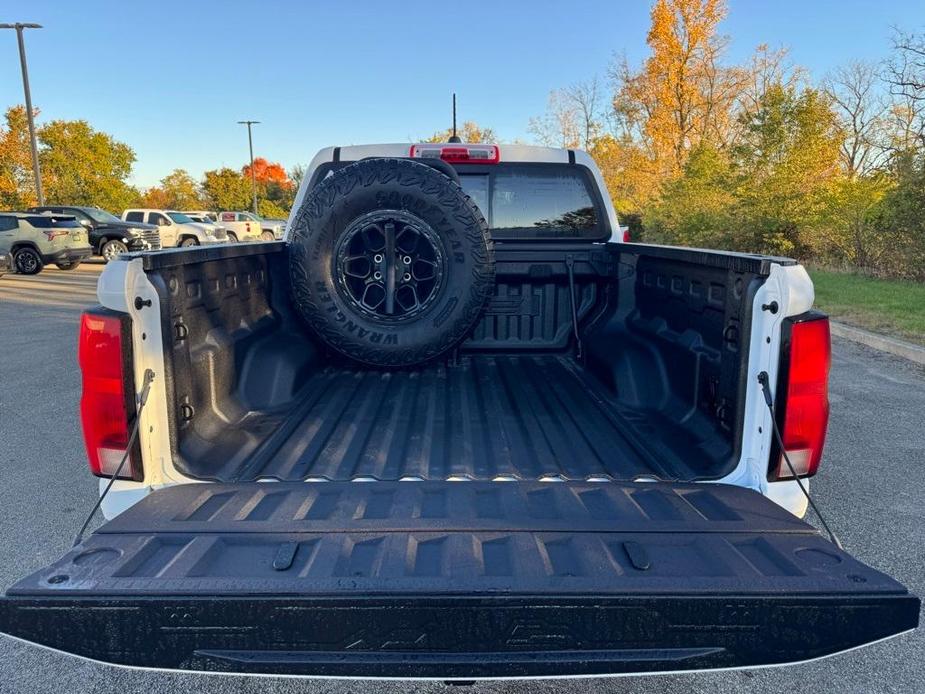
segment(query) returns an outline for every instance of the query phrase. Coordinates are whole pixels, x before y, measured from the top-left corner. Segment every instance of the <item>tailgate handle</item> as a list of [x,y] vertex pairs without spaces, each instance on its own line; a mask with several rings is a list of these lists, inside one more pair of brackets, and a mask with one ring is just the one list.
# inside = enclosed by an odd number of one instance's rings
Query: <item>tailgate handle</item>
[[272,566],[275,571],[283,571],[287,570],[291,567],[298,549],[298,542],[290,541],[281,544],[275,556]]
[[639,570],[648,570],[651,564],[650,559],[644,547],[636,541],[625,541],[623,544],[624,549],[630,561],[635,568]]

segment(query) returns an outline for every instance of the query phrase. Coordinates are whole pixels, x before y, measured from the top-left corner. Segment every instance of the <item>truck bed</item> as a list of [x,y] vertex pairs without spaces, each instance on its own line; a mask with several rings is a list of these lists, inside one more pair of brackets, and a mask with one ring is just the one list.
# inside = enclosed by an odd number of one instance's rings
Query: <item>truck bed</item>
[[[171,459],[187,478],[220,482],[328,480],[540,480],[591,481],[652,479],[692,481],[721,479],[737,465],[743,421],[743,383],[751,299],[767,270],[764,260],[654,248],[637,255],[636,249],[545,246],[496,247],[496,290],[475,330],[452,357],[414,369],[382,371],[349,362],[326,350],[292,309],[285,248],[278,244],[255,244],[183,254],[160,253],[145,258],[145,273],[159,289],[168,402],[177,403],[171,414]],[[573,259],[575,316],[583,329],[583,345],[577,350],[571,305],[573,294],[566,257]]]
[[570,358],[549,356],[471,356],[454,366],[436,365],[413,371],[385,372],[330,366],[314,374],[305,387],[306,397],[284,418],[262,415],[241,422],[244,430],[273,431],[246,464],[235,470],[218,470],[215,477],[240,481],[268,478],[287,481],[310,479],[345,480],[368,478],[379,480],[462,478],[476,480],[509,479],[625,480],[644,475],[670,479],[692,479],[697,474],[661,443],[645,442],[646,416],[622,410],[605,387]]

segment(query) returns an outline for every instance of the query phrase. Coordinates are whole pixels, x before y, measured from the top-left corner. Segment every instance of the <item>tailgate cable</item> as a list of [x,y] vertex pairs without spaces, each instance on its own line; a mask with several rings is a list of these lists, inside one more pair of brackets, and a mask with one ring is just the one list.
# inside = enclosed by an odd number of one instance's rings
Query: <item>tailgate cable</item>
[[570,254],[566,254],[566,264],[568,272],[569,292],[572,326],[576,342],[576,355],[578,363],[583,363],[583,354],[582,343],[579,331],[579,326],[577,310],[576,285],[574,275],[574,257]]
[[155,376],[154,371],[150,369],[145,369],[142,389],[137,397],[137,410],[134,424],[123,457],[110,478],[108,483],[85,520],[71,547],[75,547],[82,542],[84,533],[127,461],[138,435],[140,423],[140,416],[149,396],[151,384]]
[[758,374],[758,380],[761,386],[764,399],[770,413],[774,438],[793,477],[832,541],[840,549],[844,549],[839,539],[831,529],[799,477],[797,475],[784,445],[778,424],[769,385],[769,376],[767,372],[763,371]]

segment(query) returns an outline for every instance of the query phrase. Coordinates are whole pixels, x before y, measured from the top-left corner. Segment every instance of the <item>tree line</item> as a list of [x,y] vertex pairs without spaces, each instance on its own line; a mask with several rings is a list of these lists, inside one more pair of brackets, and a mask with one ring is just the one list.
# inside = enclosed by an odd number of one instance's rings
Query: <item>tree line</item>
[[[198,181],[184,169],[175,169],[154,186],[141,190],[127,183],[136,157],[131,147],[108,134],[96,130],[85,120],[53,120],[37,128],[40,164],[46,200],[49,204],[95,206],[117,213],[131,207],[190,210],[197,209],[232,210],[250,210],[252,206],[252,186],[250,164],[236,170],[227,167],[206,171]],[[37,204],[33,175],[25,108],[21,105],[8,108],[5,114],[5,126],[0,125],[0,209],[22,209]],[[258,157],[254,161],[254,176],[257,185],[258,211],[263,217],[280,218],[287,216],[304,171],[303,167],[297,166],[288,172],[279,164]]]
[[807,71],[789,61],[787,51],[760,45],[746,64],[736,65],[723,61],[730,39],[717,31],[727,11],[722,0],[657,0],[652,6],[647,58],[637,67],[618,57],[605,80],[594,78],[551,92],[546,113],[530,121],[530,132],[543,144],[587,149],[601,167],[617,210],[636,240],[797,256],[803,260],[877,274],[925,280],[925,35],[895,30],[892,53],[880,63],[849,62],[814,83]]

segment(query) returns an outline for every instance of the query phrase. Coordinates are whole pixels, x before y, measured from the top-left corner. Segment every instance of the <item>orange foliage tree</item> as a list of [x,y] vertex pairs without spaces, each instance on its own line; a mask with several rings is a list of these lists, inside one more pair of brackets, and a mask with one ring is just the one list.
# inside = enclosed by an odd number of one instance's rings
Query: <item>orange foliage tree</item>
[[[260,157],[254,159],[253,165],[255,178],[258,184],[268,185],[274,184],[284,189],[288,189],[292,187],[292,183],[284,167],[279,163],[270,162],[264,158]],[[251,169],[250,165],[245,165],[242,169],[242,173],[245,178],[250,179],[251,175]]]

